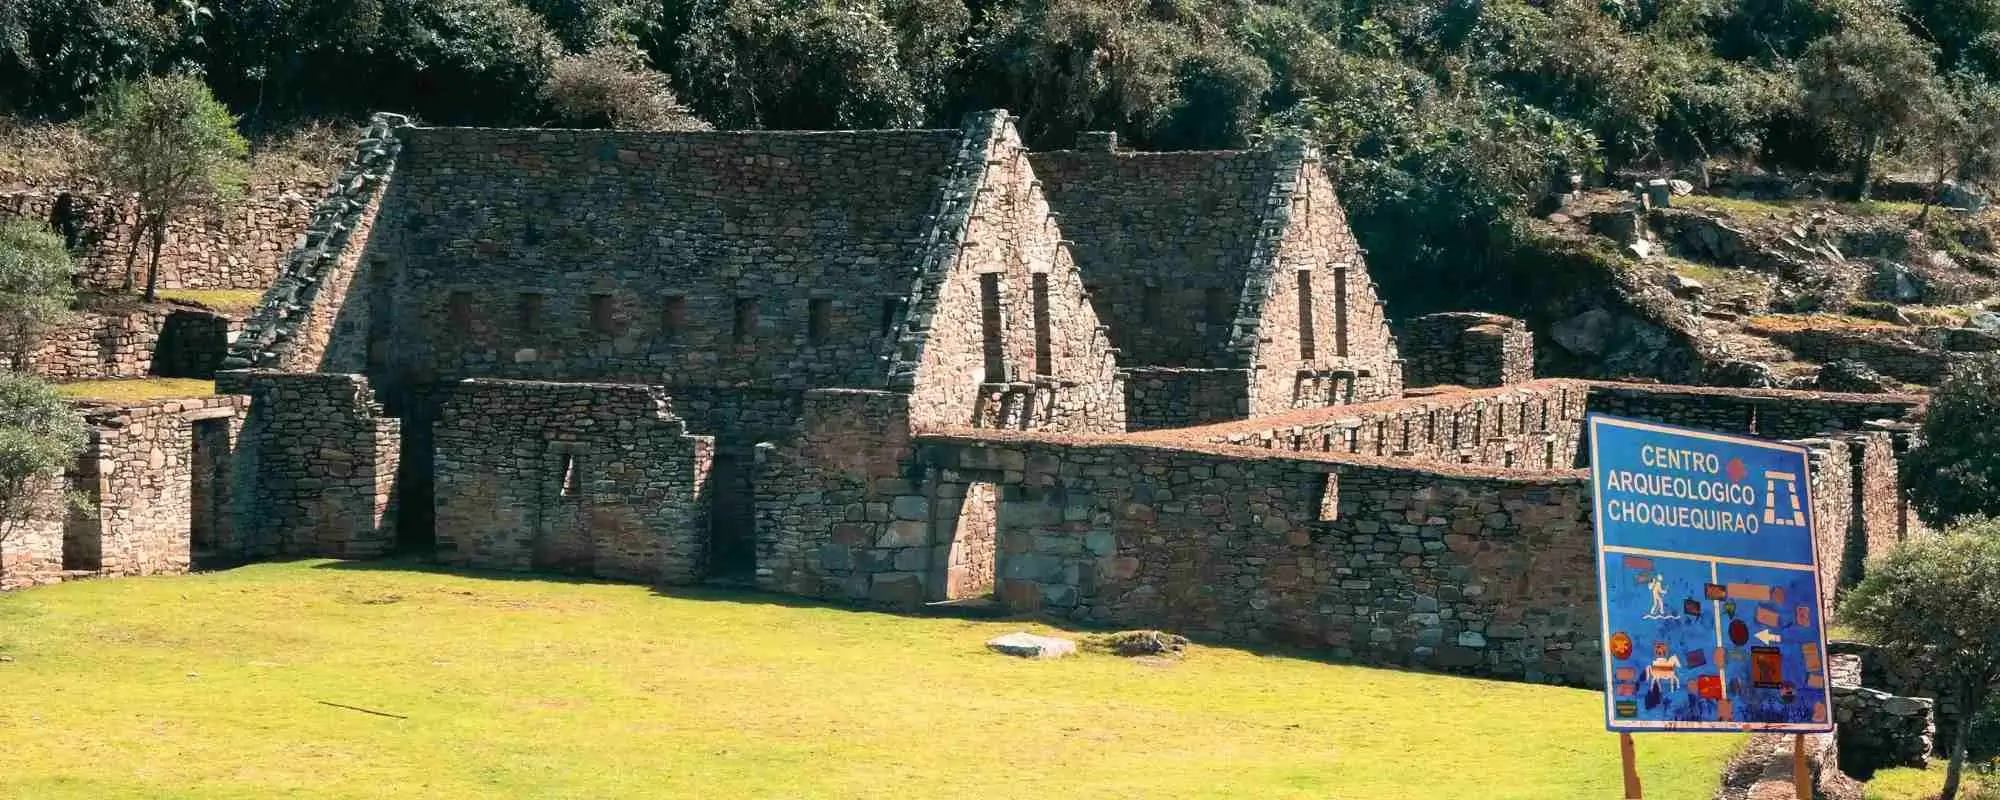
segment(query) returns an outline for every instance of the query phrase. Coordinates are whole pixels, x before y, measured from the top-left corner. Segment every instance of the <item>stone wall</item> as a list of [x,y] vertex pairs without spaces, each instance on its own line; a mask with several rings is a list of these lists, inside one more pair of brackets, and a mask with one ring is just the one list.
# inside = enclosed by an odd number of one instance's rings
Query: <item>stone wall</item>
[[1838,430],[1862,431],[1871,420],[1907,418],[1920,410],[1925,398],[1914,395],[1876,395],[1591,382],[1587,407],[1593,412],[1728,433],[1780,439],[1807,438]]
[[66,511],[61,492],[62,482],[58,476],[50,475],[30,492],[31,506],[25,520],[11,523],[0,523],[0,591],[9,591],[61,581],[63,577],[64,522]]
[[87,498],[90,514],[72,514],[65,527],[63,557],[65,569],[103,576],[182,574],[189,570],[198,554],[228,560],[238,548],[229,514],[234,446],[249,399],[230,395],[85,406],[85,417],[90,429],[89,445],[67,477],[70,488]]
[[1829,642],[1829,654],[1858,658],[1860,669],[1859,685],[1882,691],[1898,697],[1924,699],[1932,702],[1933,730],[1932,753],[1948,754],[1955,742],[1958,729],[1964,710],[1956,690],[1918,666],[1907,662],[1867,643],[1852,641]]
[[[75,318],[54,329],[28,357],[27,369],[51,381],[68,381],[149,377],[207,377],[213,374],[223,358],[235,321],[206,309],[180,306],[117,305],[79,310]],[[0,365],[7,365],[7,359],[0,357]]]
[[1135,439],[1165,442],[1208,442],[1286,451],[1356,454],[1442,464],[1475,464],[1523,470],[1566,471],[1577,466],[1583,433],[1584,403],[1589,386],[1577,381],[1544,380],[1501,389],[1418,395],[1405,398],[1346,407],[1303,410],[1283,415],[1208,426],[1135,435]]
[[909,395],[885,391],[828,389],[805,392],[801,433],[785,441],[758,445],[755,468],[756,584],[762,589],[804,596],[912,607],[928,599],[944,599],[945,579],[952,556],[950,547],[933,548],[928,532],[932,498],[921,493],[922,465],[912,462]]
[[1230,368],[1134,367],[1126,370],[1127,423],[1130,430],[1139,431],[1181,428],[1243,419],[1249,416],[1251,369]]
[[1395,326],[1408,386],[1456,385],[1471,388],[1512,385],[1534,379],[1533,336],[1523,321],[1501,315],[1476,312],[1444,312],[1402,320]]
[[690,436],[662,393],[646,387],[596,384],[471,380],[448,386],[434,435],[436,490],[435,530],[438,558],[445,563],[485,568],[548,571],[645,582],[692,582],[705,576],[708,538],[706,485],[713,452],[712,438]]
[[1895,340],[1883,331],[1856,331],[1817,329],[1773,332],[1769,337],[1803,358],[1822,363],[1844,360],[1858,361],[1885,375],[1907,383],[1934,386],[1942,382],[1952,366],[1953,355],[1920,344]]
[[400,456],[400,420],[384,417],[365,376],[342,374],[295,374],[249,371],[227,371],[217,374],[217,391],[251,397],[232,472],[233,526],[242,557],[303,556],[362,558],[386,555],[396,544],[394,481]]
[[[1030,434],[921,436],[926,474],[918,492],[958,498],[969,485],[997,484],[1000,598],[1011,611],[1043,613],[1093,625],[1166,628],[1223,641],[1280,642],[1319,649],[1337,658],[1587,686],[1601,681],[1587,484],[1576,471],[1524,478],[1485,468],[1408,468],[1387,460],[1267,451],[1217,445],[1186,449],[1126,440],[1077,440]],[[948,550],[959,515],[933,504],[931,538],[912,520],[909,543]]]
[[1843,589],[1842,579],[1848,570],[1846,560],[1856,517],[1857,494],[1850,459],[1850,445],[1844,441],[1828,439],[1805,439],[1790,442],[1807,448],[1811,483],[1809,489],[1815,532],[1816,558],[1820,572],[1822,620],[1829,624],[1836,620],[1835,607]]
[[[295,183],[262,183],[252,186],[245,196],[171,221],[160,255],[159,288],[219,289],[265,289],[305,227],[312,199],[324,193],[324,185]],[[0,217],[21,217],[50,225],[71,244],[84,285],[106,289],[123,287],[128,254],[133,251],[136,216],[131,203],[102,195],[35,189],[0,193]],[[140,241],[135,269],[135,285],[143,286],[151,241]]]
[[1836,733],[1843,770],[1860,779],[1867,780],[1879,769],[1898,767],[1925,768],[1932,750],[1935,729],[1934,700],[1899,696],[1876,689],[1835,684],[1831,689],[1837,725]]

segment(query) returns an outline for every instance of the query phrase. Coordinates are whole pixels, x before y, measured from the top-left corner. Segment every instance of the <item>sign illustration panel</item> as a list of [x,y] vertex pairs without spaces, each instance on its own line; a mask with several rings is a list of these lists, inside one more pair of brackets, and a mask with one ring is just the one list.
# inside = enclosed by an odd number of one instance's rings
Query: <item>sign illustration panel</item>
[[1807,452],[1796,446],[1592,414],[1589,419],[1595,526],[1598,544],[1608,729],[1617,732],[1754,730],[1792,732],[1830,732],[1832,720]]

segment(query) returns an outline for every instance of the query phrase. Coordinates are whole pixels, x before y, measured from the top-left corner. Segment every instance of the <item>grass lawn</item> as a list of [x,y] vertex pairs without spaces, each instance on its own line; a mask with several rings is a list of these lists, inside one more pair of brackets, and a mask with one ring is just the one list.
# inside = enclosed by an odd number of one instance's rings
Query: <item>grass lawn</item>
[[[1140,797],[1552,799],[1618,797],[1617,739],[1602,730],[1601,697],[1593,692],[1357,668],[1230,649],[1193,646],[1185,662],[1157,666],[1095,653],[1051,663],[1015,660],[983,651],[986,638],[1037,624],[898,616],[785,602],[779,597],[705,590],[662,596],[643,586],[463,576],[315,561],[259,565],[201,576],[76,582],[0,596],[0,720],[0,798],[505,798]],[[1706,800],[1737,736],[1637,736],[1648,799]],[[402,716],[376,716],[329,702]]]
[[[1945,779],[1946,765],[1943,760],[1934,760],[1928,769],[1899,768],[1879,771],[1865,786],[1865,800],[1936,800]],[[2000,778],[1979,775],[1968,770],[1961,782],[1958,800],[2000,800]]]
[[186,289],[160,289],[157,294],[164,300],[179,300],[197,303],[223,313],[245,315],[255,310],[262,297],[262,290],[208,290]]
[[65,396],[76,399],[115,402],[133,402],[172,398],[206,397],[216,395],[215,382],[211,379],[161,378],[82,381],[59,384],[56,388]]

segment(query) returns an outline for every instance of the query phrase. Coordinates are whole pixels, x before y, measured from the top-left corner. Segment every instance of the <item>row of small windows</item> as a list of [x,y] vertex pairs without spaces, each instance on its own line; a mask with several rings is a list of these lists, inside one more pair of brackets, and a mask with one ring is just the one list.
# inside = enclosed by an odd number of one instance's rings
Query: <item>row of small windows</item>
[[[615,336],[625,332],[625,322],[619,318],[616,296],[609,293],[591,293],[584,308],[588,333],[600,336]],[[513,328],[522,335],[531,336],[545,333],[545,294],[527,291],[517,296],[513,311]],[[670,339],[687,332],[689,298],[678,294],[659,298],[657,309],[657,331]],[[732,315],[731,337],[736,343],[746,342],[757,333],[761,316],[761,299],[749,296],[731,298]],[[454,291],[447,296],[447,324],[452,335],[464,337],[473,333],[476,313],[474,292]],[[810,298],[807,303],[806,337],[809,344],[826,344],[832,333],[832,300],[828,298]],[[877,325],[877,334],[887,335],[902,318],[908,302],[903,296],[882,297]]]

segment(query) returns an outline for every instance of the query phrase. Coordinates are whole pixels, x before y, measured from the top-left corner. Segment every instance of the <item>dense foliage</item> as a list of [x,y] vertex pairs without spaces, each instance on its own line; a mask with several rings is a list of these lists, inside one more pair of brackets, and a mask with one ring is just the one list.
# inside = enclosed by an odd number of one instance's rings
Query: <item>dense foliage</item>
[[1936,390],[1926,411],[1922,429],[1923,445],[1911,450],[1902,461],[1903,480],[1915,508],[1928,524],[1945,525],[1960,517],[1975,515],[2000,516],[2000,423],[2000,358],[1989,357],[1965,362]]
[[[1961,709],[1983,709],[2000,682],[2000,597],[1992,588],[2000,585],[2000,521],[1976,516],[1938,536],[1915,539],[1868,563],[1865,578],[1843,598],[1840,619],[1848,626],[1956,694]],[[1965,714],[1957,730],[1942,800],[1951,800],[1959,784],[1975,715]]]
[[2000,78],[2000,0],[1188,0],[15,0],[0,4],[0,112],[59,118],[81,112],[105,87],[146,74],[196,70],[252,132],[306,117],[357,117],[371,110],[405,111],[436,124],[602,124],[672,127],[678,102],[720,128],[820,128],[952,125],[969,109],[1009,108],[1034,147],[1064,147],[1083,129],[1111,129],[1139,148],[1225,148],[1276,135],[1302,134],[1326,149],[1379,275],[1420,284],[1442,269],[1476,273],[1506,258],[1523,215],[1551,182],[1613,168],[1736,158],[1795,168],[1854,168],[1863,179],[1889,158],[1975,180],[1996,169],[1992,79]]
[[22,369],[30,350],[41,341],[43,335],[68,318],[75,298],[74,283],[75,269],[63,238],[39,225],[16,219],[0,221],[0,356],[5,356],[13,368]]
[[[50,385],[28,374],[0,371],[0,543],[37,513],[48,513],[41,500],[50,492],[60,491],[51,485],[84,448],[88,435],[79,411]],[[57,505],[53,510],[60,514],[62,507]]]

